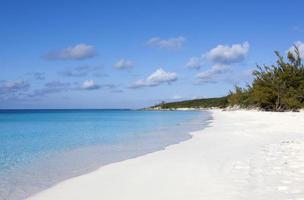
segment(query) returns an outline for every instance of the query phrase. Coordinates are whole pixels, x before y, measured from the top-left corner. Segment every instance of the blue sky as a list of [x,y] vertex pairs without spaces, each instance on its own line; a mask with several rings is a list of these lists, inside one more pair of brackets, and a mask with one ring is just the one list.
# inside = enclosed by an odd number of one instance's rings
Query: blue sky
[[65,1],[12,1],[1,1],[0,12],[1,37],[0,54],[0,108],[138,108],[154,104],[163,100],[168,101],[206,97],[214,97],[226,95],[235,84],[243,85],[250,80],[250,72],[257,64],[270,64],[275,60],[274,49],[285,53],[295,42],[304,50],[304,26],[302,10],[304,2],[298,1],[210,1]]

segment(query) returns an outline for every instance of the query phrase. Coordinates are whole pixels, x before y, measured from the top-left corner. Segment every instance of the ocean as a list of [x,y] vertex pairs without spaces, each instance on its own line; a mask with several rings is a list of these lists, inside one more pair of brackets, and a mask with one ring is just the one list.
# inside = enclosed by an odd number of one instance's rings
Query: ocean
[[132,158],[162,149],[167,146],[190,138],[189,132],[201,129],[206,126],[210,117],[209,112],[187,111],[147,111],[125,110],[0,110],[0,200],[19,200],[49,187],[63,180],[87,173],[104,165]]

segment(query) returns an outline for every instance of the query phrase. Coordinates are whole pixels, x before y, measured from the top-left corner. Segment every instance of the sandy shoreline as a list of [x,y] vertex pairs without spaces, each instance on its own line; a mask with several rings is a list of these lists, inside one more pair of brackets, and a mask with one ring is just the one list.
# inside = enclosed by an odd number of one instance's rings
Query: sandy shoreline
[[70,179],[60,183],[27,199],[34,200],[81,200],[85,199],[96,200],[104,199],[109,200],[129,199],[136,200],[150,200],[185,199],[189,200],[206,199],[210,200],[249,199],[255,200],[260,199],[293,199],[300,200],[304,198],[304,113],[274,113],[247,111],[211,111],[214,118],[209,127],[203,130],[192,133],[193,138],[175,145],[171,145],[164,150],[152,153],[136,158],[108,165],[88,174]]

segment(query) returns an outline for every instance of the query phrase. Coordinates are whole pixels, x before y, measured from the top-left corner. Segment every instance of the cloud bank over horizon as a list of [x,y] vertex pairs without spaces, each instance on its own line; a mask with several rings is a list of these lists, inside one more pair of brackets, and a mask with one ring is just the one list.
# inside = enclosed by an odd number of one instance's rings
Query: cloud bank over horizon
[[22,80],[6,80],[4,81],[0,81],[0,95],[3,96],[14,94],[15,94],[26,91],[30,88],[30,84],[26,81]]

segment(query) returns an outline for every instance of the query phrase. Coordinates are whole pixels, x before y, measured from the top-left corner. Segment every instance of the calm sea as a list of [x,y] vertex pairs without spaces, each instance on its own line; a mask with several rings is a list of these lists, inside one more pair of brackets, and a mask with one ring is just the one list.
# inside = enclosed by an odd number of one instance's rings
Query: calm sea
[[203,128],[210,118],[208,112],[184,111],[145,111],[123,110],[0,110],[0,200],[19,200],[47,188],[65,179],[89,172],[103,165],[131,158],[161,149],[167,146],[190,138],[189,132]]

